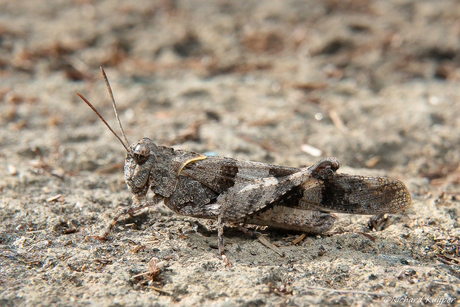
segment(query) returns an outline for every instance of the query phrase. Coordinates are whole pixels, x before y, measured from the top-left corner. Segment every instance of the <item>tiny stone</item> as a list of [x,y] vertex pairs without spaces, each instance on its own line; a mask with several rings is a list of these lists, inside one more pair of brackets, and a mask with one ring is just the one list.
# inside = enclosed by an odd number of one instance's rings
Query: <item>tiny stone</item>
[[8,173],[11,175],[15,175],[17,174],[17,170],[15,166],[14,165],[8,164],[7,167]]
[[349,266],[347,265],[339,265],[339,269],[343,272],[345,273],[349,272]]

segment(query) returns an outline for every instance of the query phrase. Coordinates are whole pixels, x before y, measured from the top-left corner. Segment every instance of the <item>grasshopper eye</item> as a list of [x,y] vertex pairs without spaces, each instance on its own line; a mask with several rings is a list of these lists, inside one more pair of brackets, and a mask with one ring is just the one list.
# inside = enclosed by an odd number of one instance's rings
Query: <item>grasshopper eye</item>
[[133,155],[134,159],[137,164],[142,164],[146,162],[149,157],[150,153],[150,151],[149,147],[145,144],[140,144],[136,146],[133,152]]

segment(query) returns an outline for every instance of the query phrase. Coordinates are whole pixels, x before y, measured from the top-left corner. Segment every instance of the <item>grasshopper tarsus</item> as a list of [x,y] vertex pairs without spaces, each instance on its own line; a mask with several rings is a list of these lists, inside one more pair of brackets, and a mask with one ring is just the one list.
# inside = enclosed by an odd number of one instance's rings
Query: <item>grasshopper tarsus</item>
[[377,231],[380,231],[386,228],[390,222],[388,218],[383,214],[379,214],[374,216],[373,216],[369,219],[368,224],[369,229]]
[[226,266],[230,266],[231,264],[231,262],[230,262],[225,254],[224,254],[222,255],[221,256],[222,260]]

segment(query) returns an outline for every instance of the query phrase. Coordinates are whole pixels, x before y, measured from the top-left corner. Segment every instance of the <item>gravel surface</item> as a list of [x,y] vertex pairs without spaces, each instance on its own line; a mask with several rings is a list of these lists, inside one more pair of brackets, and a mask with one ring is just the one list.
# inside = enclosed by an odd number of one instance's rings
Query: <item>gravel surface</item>
[[[0,0],[0,187],[1,195],[0,254],[0,306],[164,306],[174,304],[216,306],[361,306],[456,305],[460,295],[460,231],[459,227],[460,181],[460,3],[456,1],[372,1],[368,0],[280,1],[146,1],[84,0],[12,1]],[[284,253],[284,258],[232,224],[225,227],[226,249],[232,266],[226,267],[216,254],[217,234],[215,222],[176,215],[162,204],[121,219],[106,241],[84,240],[87,235],[100,233],[118,210],[132,202],[123,180],[124,147],[74,93],[79,92],[90,100],[117,132],[118,128],[99,66],[105,67],[118,105],[121,119],[130,143],[147,136],[158,144],[197,152],[296,167],[309,165],[324,157],[337,157],[344,173],[395,177],[406,183],[414,202],[406,211],[388,217],[388,226],[381,231],[370,231],[367,216],[340,215],[330,234],[308,235],[269,228],[257,229]]]

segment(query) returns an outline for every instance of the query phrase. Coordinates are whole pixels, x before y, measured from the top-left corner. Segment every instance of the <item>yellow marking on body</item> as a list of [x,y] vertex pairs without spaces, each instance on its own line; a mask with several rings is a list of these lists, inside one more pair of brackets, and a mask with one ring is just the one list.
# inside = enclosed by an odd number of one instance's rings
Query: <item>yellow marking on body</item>
[[207,158],[207,156],[200,154],[198,156],[191,158],[185,161],[181,164],[179,168],[178,173],[177,175],[179,176],[183,168],[188,164],[195,161],[203,160]]

